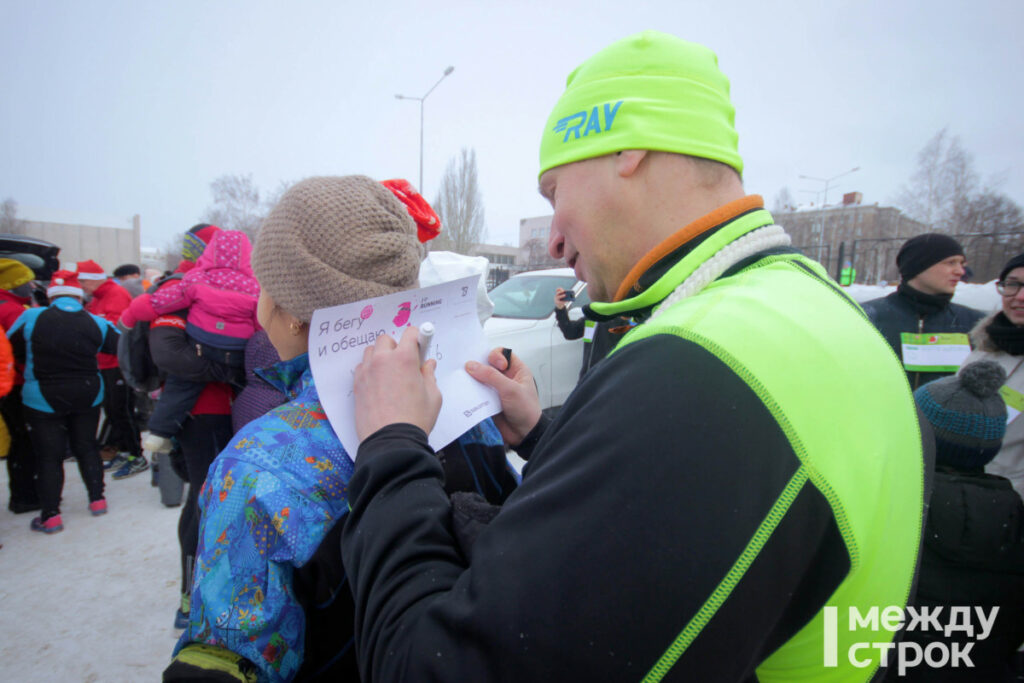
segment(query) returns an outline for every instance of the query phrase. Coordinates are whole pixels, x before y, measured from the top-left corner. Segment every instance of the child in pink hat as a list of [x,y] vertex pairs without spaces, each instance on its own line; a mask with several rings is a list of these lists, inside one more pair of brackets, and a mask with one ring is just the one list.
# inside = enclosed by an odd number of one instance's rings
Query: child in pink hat
[[[192,269],[187,272],[180,281],[163,286],[156,292],[137,297],[122,315],[120,324],[130,329],[137,321],[151,321],[163,314],[188,309],[186,330],[198,353],[237,370],[242,377],[245,345],[257,328],[256,313],[259,285],[252,273],[250,264],[251,244],[244,232],[217,229]],[[165,382],[163,392],[148,423],[149,433],[143,440],[143,449],[153,452],[170,452],[170,438],[176,434],[206,382],[170,375]]]

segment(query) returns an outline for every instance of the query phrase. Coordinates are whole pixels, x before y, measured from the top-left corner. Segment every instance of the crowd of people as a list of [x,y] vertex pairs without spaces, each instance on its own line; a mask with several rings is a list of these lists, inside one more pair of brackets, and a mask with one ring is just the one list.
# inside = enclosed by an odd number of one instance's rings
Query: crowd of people
[[[745,194],[728,82],[710,49],[664,34],[646,31],[606,47],[574,70],[541,135],[539,188],[554,210],[548,252],[573,267],[592,297],[581,321],[570,321],[561,289],[554,302],[564,335],[586,337],[588,350],[576,389],[555,417],[542,413],[530,371],[510,349],[497,349],[465,371],[497,392],[503,408],[436,453],[427,441],[442,404],[433,360],[421,361],[415,327],[377,338],[354,373],[357,453],[347,452],[327,420],[308,360],[310,324],[314,310],[417,288],[426,243],[442,229],[437,215],[408,183],[355,176],[306,178],[286,191],[264,221],[253,246],[245,234],[201,223],[188,230],[182,264],[145,288],[132,265],[108,272],[92,260],[52,274],[44,307],[30,306],[31,271],[15,261],[0,259],[0,320],[10,341],[10,363],[0,346],[0,409],[11,436],[8,460],[12,512],[40,511],[29,526],[44,535],[60,532],[64,459],[75,456],[94,515],[105,514],[103,446],[116,480],[144,471],[155,452],[190,484],[179,522],[181,597],[174,619],[181,630],[164,681],[419,680],[686,680],[719,681],[1016,680],[1024,631],[1024,423],[1024,254],[1008,260],[997,281],[1003,309],[987,315],[950,302],[967,264],[963,248],[948,235],[926,234],[907,240],[896,259],[902,282],[894,294],[859,306],[814,262],[795,250],[757,196]],[[130,354],[129,343],[145,343],[161,392],[142,431],[136,408],[147,373]],[[947,613],[991,616],[980,639],[964,627],[952,641]],[[520,477],[506,461],[510,447],[528,462]],[[939,662],[931,655],[954,644],[964,656]],[[902,618],[879,629],[878,614],[894,609]]]

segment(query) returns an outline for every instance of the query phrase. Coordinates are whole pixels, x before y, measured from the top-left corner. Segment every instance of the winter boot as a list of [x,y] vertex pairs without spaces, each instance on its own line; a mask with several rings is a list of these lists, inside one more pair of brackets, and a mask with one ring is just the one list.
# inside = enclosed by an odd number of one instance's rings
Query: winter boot
[[38,502],[20,502],[12,500],[9,503],[9,510],[15,514],[20,514],[37,511],[41,510],[41,504]]
[[150,453],[149,461],[150,459],[151,483],[150,481],[152,487],[159,487],[159,471],[160,473],[159,453]]
[[166,507],[175,507],[181,505],[184,497],[184,483],[171,464],[169,453],[160,455],[161,466],[158,484],[161,501]]
[[47,534],[51,534],[63,531],[63,527],[60,514],[51,517],[44,521],[39,517],[34,518],[31,523],[30,528],[34,531],[42,532]]

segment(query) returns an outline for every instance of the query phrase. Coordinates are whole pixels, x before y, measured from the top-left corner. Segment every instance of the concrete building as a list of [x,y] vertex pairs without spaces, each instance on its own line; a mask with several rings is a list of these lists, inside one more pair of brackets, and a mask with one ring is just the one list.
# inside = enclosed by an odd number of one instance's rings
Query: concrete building
[[144,246],[140,248],[140,267],[147,268],[156,268],[161,270],[165,268],[164,262],[166,257],[164,252],[160,248]]
[[564,266],[564,261],[552,259],[548,254],[548,241],[553,215],[541,216],[521,219],[519,233],[521,254],[520,258],[525,270],[532,270]]
[[116,227],[25,219],[19,220],[17,226],[12,229],[12,234],[23,234],[50,242],[62,248],[59,256],[63,268],[73,267],[74,262],[93,259],[108,272],[125,263],[141,264],[141,236],[140,217],[136,213],[125,227]]
[[[854,282],[866,284],[895,283],[899,281],[899,274],[895,264],[897,253],[907,239],[931,231],[930,227],[903,214],[898,208],[861,204],[861,192],[845,194],[843,204],[815,209],[807,209],[773,214],[776,222],[786,228],[793,240],[793,246],[823,264],[831,276],[839,280],[842,267],[849,265],[855,270]],[[1005,261],[1024,250],[1024,232],[1018,230],[1004,233],[956,233],[952,235],[963,246],[973,282],[986,282],[996,278]]]
[[792,238],[793,246],[824,265],[831,276],[839,279],[839,271],[848,261],[856,270],[856,282],[870,284],[897,281],[899,276],[895,264],[896,253],[907,238],[929,231],[927,226],[906,216],[898,208],[861,204],[861,193],[853,192],[845,195],[843,204],[789,212],[773,213],[776,223],[783,226]]
[[[783,226],[791,236],[793,246],[824,265],[831,276],[839,280],[841,270],[849,264],[855,272],[854,282],[865,284],[894,283],[900,279],[895,263],[897,253],[908,238],[930,231],[928,226],[905,215],[896,207],[863,204],[860,191],[844,194],[842,203],[823,207],[810,207],[773,213],[776,223]],[[1024,231],[1017,232],[953,235],[963,246],[976,282],[988,281],[998,276],[999,269],[1007,259],[1024,250]],[[546,215],[520,219],[518,258],[509,269],[513,272],[563,266],[564,262],[551,259],[547,252],[552,216]],[[484,255],[496,263],[487,251],[494,248],[487,245],[479,245],[477,254]]]
[[489,290],[508,279],[512,275],[524,269],[520,264],[520,249],[514,246],[504,245],[476,244],[470,250],[472,256],[481,256],[488,259],[489,264],[486,285]]

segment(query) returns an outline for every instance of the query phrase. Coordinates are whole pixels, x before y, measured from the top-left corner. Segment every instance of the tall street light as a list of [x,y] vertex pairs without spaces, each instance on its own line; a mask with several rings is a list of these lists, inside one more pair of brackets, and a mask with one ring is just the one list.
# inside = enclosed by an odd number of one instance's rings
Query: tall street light
[[419,172],[419,184],[417,188],[420,192],[424,192],[423,181],[423,144],[424,102],[431,92],[449,75],[453,72],[454,66],[448,66],[444,71],[442,77],[421,97],[415,97],[398,94],[394,95],[397,99],[408,100],[414,100],[420,102],[420,149]]
[[823,241],[825,222],[825,216],[824,211],[827,204],[827,195],[829,188],[833,181],[858,171],[860,167],[855,167],[847,171],[829,178],[821,178],[803,175],[799,175],[799,179],[807,179],[822,182],[824,183],[823,198],[821,209],[821,221],[819,231],[819,249]]
[[798,176],[801,179],[807,179],[826,183],[825,184],[823,194],[822,208],[827,205],[827,194],[832,181],[836,180],[859,170],[859,167],[855,167],[850,170],[829,178],[821,178],[803,175]]

